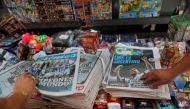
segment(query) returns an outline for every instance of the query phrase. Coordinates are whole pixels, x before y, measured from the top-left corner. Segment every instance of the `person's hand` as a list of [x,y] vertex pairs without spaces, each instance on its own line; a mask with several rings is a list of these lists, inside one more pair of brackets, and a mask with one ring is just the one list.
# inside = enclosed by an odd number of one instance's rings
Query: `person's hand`
[[32,73],[26,73],[20,76],[21,77],[16,78],[16,83],[15,81],[16,84],[15,89],[15,93],[19,93],[22,94],[27,97],[31,97],[34,92],[36,92],[36,88],[37,80],[30,74]]
[[173,76],[171,70],[167,69],[166,70],[162,69],[158,69],[160,70],[154,70],[148,73],[144,74],[141,78],[141,80],[142,80],[144,84],[148,85],[149,87],[154,89],[157,88],[158,88],[158,86],[166,84],[172,81],[174,77],[174,74]]

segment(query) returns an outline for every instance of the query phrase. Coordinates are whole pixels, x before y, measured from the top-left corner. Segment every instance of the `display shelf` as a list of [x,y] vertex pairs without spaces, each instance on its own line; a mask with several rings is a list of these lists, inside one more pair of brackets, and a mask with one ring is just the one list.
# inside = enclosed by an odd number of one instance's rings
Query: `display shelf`
[[79,26],[78,22],[74,21],[70,21],[68,22],[62,22],[48,23],[33,23],[25,24],[23,25],[27,28],[25,29],[45,29],[60,28],[74,28],[79,27]]
[[149,18],[131,18],[125,19],[109,20],[104,20],[94,21],[94,25],[95,27],[98,26],[117,26],[132,25],[136,25],[151,24],[168,24],[169,22],[169,17],[167,16],[163,17],[159,17]]
[[169,36],[168,32],[145,32],[143,33],[136,33],[139,38],[143,38],[154,37],[165,37],[169,38]]
[[[169,17],[157,17],[153,18],[135,18],[125,19],[109,20],[100,20],[94,21],[93,26],[96,27],[114,26],[119,26],[132,25],[136,25],[153,24],[168,24],[169,22]],[[36,23],[24,24],[27,29],[42,29],[59,28],[75,28],[79,27],[79,23],[76,21],[71,21],[67,22],[63,22],[49,23]]]

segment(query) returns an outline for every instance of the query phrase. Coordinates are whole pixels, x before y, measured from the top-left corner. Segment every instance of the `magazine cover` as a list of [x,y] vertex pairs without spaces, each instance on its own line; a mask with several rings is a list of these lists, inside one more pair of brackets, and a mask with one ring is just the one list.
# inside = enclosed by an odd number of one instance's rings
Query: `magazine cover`
[[25,72],[29,67],[30,65],[31,67],[32,63],[31,61],[22,61],[6,69],[1,71],[0,74],[0,98],[4,98],[9,96],[12,95],[12,94],[14,90],[15,78],[19,76]]
[[59,96],[70,95],[74,93],[77,81],[78,72],[79,64],[79,59],[80,57],[79,52],[74,52],[72,53],[56,54],[38,58],[32,66],[31,70],[34,76],[38,78],[39,80],[38,88],[42,94],[53,96]]
[[112,65],[112,69],[109,75],[108,80],[108,85],[114,88],[128,89],[142,91],[149,90],[153,91],[145,85],[140,80],[141,76],[153,69],[158,68],[156,69],[161,68],[161,66],[159,60],[159,50],[156,48],[135,47],[133,47],[135,46],[116,46],[115,50],[114,51],[114,55]]

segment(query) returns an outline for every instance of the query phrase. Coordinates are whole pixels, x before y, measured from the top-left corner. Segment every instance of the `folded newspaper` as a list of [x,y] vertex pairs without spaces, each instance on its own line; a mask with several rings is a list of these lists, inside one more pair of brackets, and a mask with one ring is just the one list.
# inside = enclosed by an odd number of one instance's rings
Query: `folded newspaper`
[[22,61],[18,63],[9,67],[4,70],[1,70],[0,73],[0,98],[4,98],[12,95],[14,91],[15,83],[15,78],[21,75],[26,72],[30,65],[31,67],[32,63],[31,61]]
[[126,46],[121,44],[117,44],[115,48],[113,58],[109,68],[108,68],[105,78],[104,76],[103,86],[107,92],[109,92],[112,96],[117,97],[132,97],[137,98],[166,99],[170,99],[170,96],[168,86],[166,85],[161,86],[157,89],[150,89],[148,86],[144,85],[142,81],[140,80],[141,76],[150,71],[156,69],[160,69],[161,67],[159,59],[160,57],[158,48],[134,47],[136,46]]
[[81,52],[70,52],[72,53],[55,54],[37,58],[33,64],[31,68],[31,71],[33,75],[39,79],[39,83],[37,86],[40,92],[45,95],[50,96],[64,96],[74,94],[76,87],[78,72],[80,55],[78,54]]
[[105,75],[106,70],[108,67],[110,60],[110,54],[108,49],[99,49],[95,55],[90,54],[86,54],[83,49],[79,48],[74,48],[74,47],[66,50],[65,53],[76,52],[74,51],[80,50],[80,58],[77,82],[75,93],[69,96],[61,96],[59,97],[43,96],[47,99],[51,100],[55,102],[61,102],[66,105],[71,106],[75,108],[82,109],[92,109],[94,102],[95,99],[99,90],[99,86],[100,86],[104,75]]

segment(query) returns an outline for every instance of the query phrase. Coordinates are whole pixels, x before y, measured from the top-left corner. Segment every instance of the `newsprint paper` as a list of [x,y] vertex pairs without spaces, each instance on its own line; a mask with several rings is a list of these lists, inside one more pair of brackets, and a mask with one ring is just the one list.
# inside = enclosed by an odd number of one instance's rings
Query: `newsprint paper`
[[39,83],[37,87],[42,94],[52,96],[61,96],[70,95],[74,93],[76,88],[78,72],[80,55],[79,52],[75,52],[71,53],[67,53],[50,55],[43,57],[38,58],[32,66],[31,72],[32,70],[33,75],[39,79]]
[[0,73],[0,98],[4,98],[9,96],[12,95],[13,91],[14,91],[15,81],[16,77],[18,77],[24,73],[28,70],[28,67],[32,65],[32,62],[30,61],[22,61],[18,63],[5,69],[6,70],[2,70]]
[[[113,61],[112,59],[112,63],[110,66],[111,68],[109,72],[107,72],[107,78],[106,76],[103,82],[105,88],[111,92],[113,92],[113,95],[118,96],[125,93],[129,95],[131,95],[129,93],[138,95],[138,94],[142,96],[143,95],[151,97],[154,96],[154,97],[159,96],[164,96],[162,95],[166,90],[166,86],[161,86],[157,89],[151,89],[147,86],[143,84],[143,83],[140,79],[144,74],[152,70],[156,69],[160,69],[161,67],[159,59],[160,57],[158,48],[150,48],[142,47],[128,46],[120,45],[115,47]],[[121,91],[125,91],[122,94]],[[167,92],[167,96],[168,94],[170,92]],[[119,92],[121,93],[117,93],[117,91]],[[168,95],[167,98],[169,98]],[[125,92],[127,91],[128,93]]]

